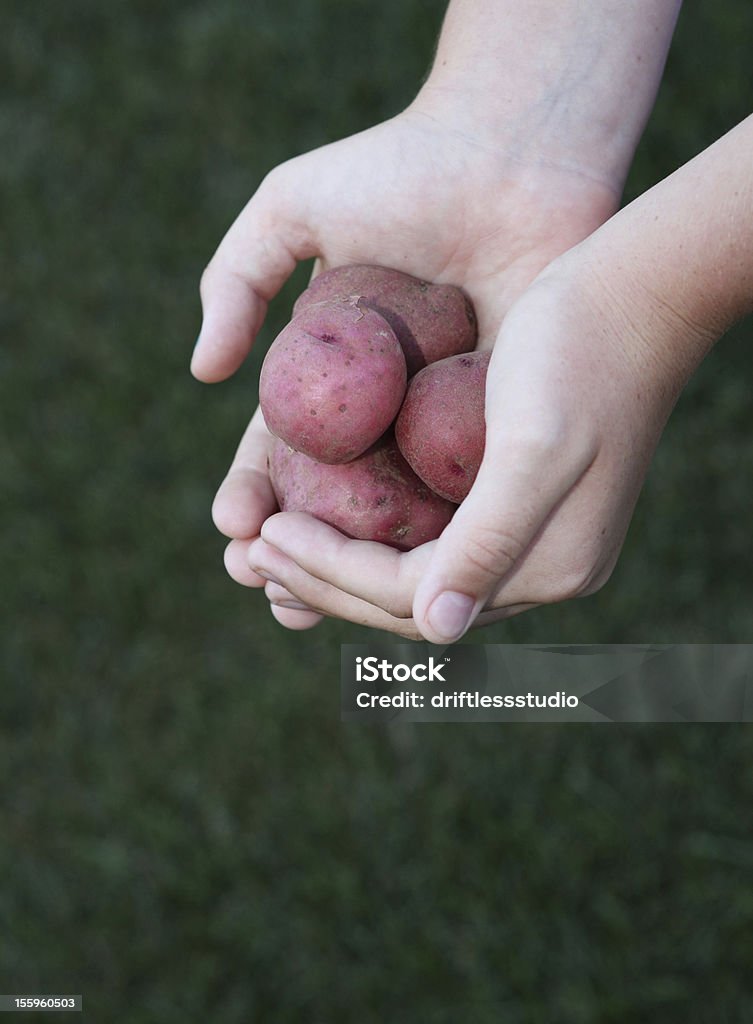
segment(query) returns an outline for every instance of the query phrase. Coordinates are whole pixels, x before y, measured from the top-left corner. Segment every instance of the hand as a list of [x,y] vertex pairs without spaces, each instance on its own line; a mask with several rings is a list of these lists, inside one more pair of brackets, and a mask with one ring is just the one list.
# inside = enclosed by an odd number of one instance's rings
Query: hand
[[[584,169],[560,168],[549,162],[520,164],[481,132],[474,136],[451,120],[444,124],[429,103],[418,103],[399,117],[352,138],[290,161],[271,173],[225,237],[202,279],[204,322],[191,369],[202,380],[220,380],[234,371],[244,358],[263,319],[268,302],[300,259],[317,256],[321,269],[350,262],[380,263],[432,280],[460,284],[472,297],[479,317],[480,347],[491,347],[505,313],[525,287],[549,261],[587,235],[612,213],[618,201],[618,186],[589,176]],[[248,546],[276,507],[266,473],[268,438],[261,416],[257,411],[215,501],[213,512],[218,529],[233,539],[226,552],[227,571],[240,583],[259,587],[266,581],[245,562]],[[274,615],[289,628],[303,628],[319,620],[287,594],[288,607],[273,603]],[[266,590],[273,599],[282,597],[272,583]]]
[[641,483],[665,421],[684,384],[717,339],[737,320],[753,312],[753,232],[749,229],[753,190],[749,170],[753,156],[753,115],[622,211],[579,245],[551,264],[508,312],[491,359],[487,383],[487,445],[475,486],[438,541],[405,555],[345,539],[305,517],[272,516],[249,552],[250,563],[271,573],[287,591],[320,610],[442,642],[458,637],[480,609],[487,609],[477,621],[513,614],[524,607],[592,592],[606,580],[617,557]]
[[[504,321],[490,364],[487,388],[487,449],[475,486],[439,540],[403,554],[381,545],[352,540],[300,513],[271,516],[249,551],[249,563],[278,582],[267,586],[271,601],[297,601],[319,611],[411,637],[446,643],[459,637],[473,620],[479,626],[538,605],[593,593],[607,580],[617,559],[646,470],[666,420],[681,389],[709,339],[708,331],[694,329],[684,318],[671,316],[646,290],[626,274],[615,291],[613,280],[601,270],[598,247],[586,242],[551,265],[514,305]],[[672,347],[677,337],[684,339],[680,355]]]
[[[270,175],[226,237],[202,279],[205,321],[193,361],[194,372],[202,380],[220,380],[238,367],[259,328],[268,302],[299,259],[317,255],[319,269],[350,262],[381,263],[430,279],[464,285],[476,305],[480,326],[480,347],[491,347],[510,305],[548,262],[586,236],[614,212],[634,149],[652,105],[680,1],[611,3],[585,13],[579,0],[536,0],[501,10],[494,0],[450,0],[433,68],[416,101],[404,114],[370,131],[285,164]],[[256,587],[264,581],[244,561],[249,540],[257,536],[274,503],[265,470],[268,439],[258,414],[248,431],[214,506],[216,524],[233,538],[226,557],[232,576]],[[294,599],[274,582],[266,590],[278,604],[277,617],[291,627],[310,626],[317,616],[301,607],[282,608],[280,602]],[[374,605],[357,613],[369,622]]]

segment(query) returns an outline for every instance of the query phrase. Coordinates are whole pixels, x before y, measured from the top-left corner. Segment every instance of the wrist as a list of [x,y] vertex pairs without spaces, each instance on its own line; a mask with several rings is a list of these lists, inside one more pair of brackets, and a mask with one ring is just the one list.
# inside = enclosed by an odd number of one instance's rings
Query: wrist
[[503,159],[511,171],[518,167],[522,173],[546,176],[551,172],[580,178],[612,194],[615,210],[619,204],[625,178],[634,154],[635,141],[622,127],[603,124],[589,117],[566,122],[541,117],[540,99],[526,94],[523,89],[501,89],[498,82],[494,91],[476,79],[471,83],[444,73],[430,76],[406,111],[424,116]]
[[530,166],[550,165],[589,177],[611,188],[618,196],[655,97],[681,0],[604,0],[595,6],[579,0],[528,0],[524,3],[499,5],[498,0],[450,0],[432,71],[416,100],[417,107],[498,144]]
[[638,389],[661,396],[670,409],[692,375],[725,329],[711,310],[703,312],[696,306],[686,305],[684,299],[656,275],[643,247],[630,230],[619,230],[618,215],[545,269],[540,279],[559,291],[562,304],[581,311],[584,321],[595,334],[599,350],[632,370]]
[[749,172],[753,155],[753,117],[748,118],[703,152],[619,212],[562,260],[578,267],[578,274],[596,284],[595,294],[603,293],[624,315],[628,344],[645,355],[675,368],[676,375],[687,379],[716,342],[736,320],[753,313],[753,235],[749,228],[753,206],[753,187]]

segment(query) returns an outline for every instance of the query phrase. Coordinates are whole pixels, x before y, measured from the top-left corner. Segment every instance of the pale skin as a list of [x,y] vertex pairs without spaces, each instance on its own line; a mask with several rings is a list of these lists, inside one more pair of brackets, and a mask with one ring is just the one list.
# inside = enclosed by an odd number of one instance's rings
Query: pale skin
[[[466,287],[479,311],[482,347],[494,347],[487,396],[487,453],[475,487],[440,540],[403,555],[380,545],[352,541],[304,515],[278,514],[266,475],[267,433],[257,413],[215,502],[215,521],[232,539],[225,562],[238,582],[265,588],[278,620],[291,628],[306,628],[325,613],[441,643],[456,638],[472,621],[480,625],[536,605],[591,592],[606,580],[617,557],[649,460],[678,393],[715,338],[748,308],[753,260],[745,229],[750,217],[751,126],[746,123],[611,220],[632,153],[651,107],[678,4],[603,4],[603,26],[591,5],[537,3],[506,10],[496,52],[489,44],[489,3],[451,4],[433,72],[413,106],[384,125],[284,165],[270,176],[223,241],[203,278],[204,325],[192,368],[202,380],[222,379],[240,364],[263,318],[264,308],[299,259],[317,255],[322,266],[371,261]],[[463,69],[474,66],[472,83]]]

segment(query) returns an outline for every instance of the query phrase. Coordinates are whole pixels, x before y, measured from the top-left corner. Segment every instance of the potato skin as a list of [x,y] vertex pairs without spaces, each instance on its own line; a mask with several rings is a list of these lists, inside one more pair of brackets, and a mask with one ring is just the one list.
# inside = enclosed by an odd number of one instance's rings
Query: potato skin
[[348,462],[366,450],[386,431],[397,414],[406,388],[406,366],[402,350],[390,326],[380,314],[355,300],[314,303],[295,316],[274,341],[265,358],[260,375],[259,400],[269,430],[293,448],[321,462],[332,464]]
[[290,448],[278,439],[274,439],[269,459],[270,479],[281,511],[305,511],[353,538],[378,541],[404,551],[436,538],[450,521],[456,506],[436,495],[417,478],[401,455],[392,435],[388,434],[359,458],[346,464],[334,465],[321,464]]
[[430,365],[412,379],[395,426],[395,434],[400,450],[415,473],[435,492],[448,500],[459,503],[466,497],[474,481],[483,456],[485,441],[485,421],[484,408],[486,375],[490,357],[490,352],[474,352],[453,356]]
[[294,307],[294,316],[313,303],[327,299],[358,296],[363,304],[379,312],[392,327],[404,351],[409,377],[427,365],[454,354],[473,350],[477,340],[477,323],[472,304],[463,291],[456,286],[432,284],[396,270],[379,266],[350,265],[334,268],[317,276],[298,299]]

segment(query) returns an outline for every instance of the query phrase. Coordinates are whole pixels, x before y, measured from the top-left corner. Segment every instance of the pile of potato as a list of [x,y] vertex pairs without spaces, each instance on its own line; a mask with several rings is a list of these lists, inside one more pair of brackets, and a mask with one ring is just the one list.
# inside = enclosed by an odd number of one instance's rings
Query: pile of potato
[[268,428],[275,437],[269,462],[270,477],[281,511],[306,511],[354,538],[379,541],[405,551],[439,536],[473,484],[484,449],[484,392],[489,353],[473,352],[477,339],[476,316],[463,290],[450,285],[435,285],[384,267],[356,265],[333,269],[316,277],[294,306],[292,319],[271,345],[260,372],[260,403]]

